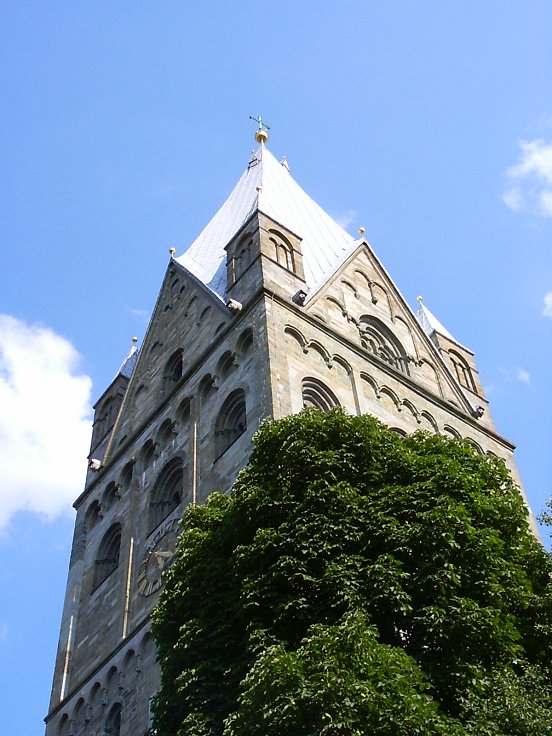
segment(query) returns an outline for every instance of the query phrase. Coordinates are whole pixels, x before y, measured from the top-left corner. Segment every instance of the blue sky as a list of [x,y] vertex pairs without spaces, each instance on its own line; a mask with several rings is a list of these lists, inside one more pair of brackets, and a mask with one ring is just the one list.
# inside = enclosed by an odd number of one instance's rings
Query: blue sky
[[262,114],[271,126],[270,148],[277,157],[287,156],[293,176],[310,195],[351,232],[364,225],[370,243],[413,308],[418,295],[459,341],[473,348],[498,430],[518,445],[517,462],[533,509],[540,510],[552,492],[550,340],[552,329],[552,5],[546,0],[446,3],[435,0],[233,2],[41,2],[4,0],[0,12],[0,239],[2,259],[0,274],[0,577],[0,671],[3,729],[12,736],[35,736],[43,733],[72,533],[71,503],[82,491],[91,405],[112,378],[136,334],[142,339],[172,246],[183,253],[220,205],[242,173],[254,145],[252,115]]

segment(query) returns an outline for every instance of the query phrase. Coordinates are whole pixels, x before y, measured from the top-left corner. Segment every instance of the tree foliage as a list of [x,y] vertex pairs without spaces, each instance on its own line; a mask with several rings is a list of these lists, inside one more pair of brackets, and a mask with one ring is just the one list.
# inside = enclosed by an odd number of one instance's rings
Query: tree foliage
[[257,434],[250,462],[238,477],[232,495],[213,494],[205,505],[188,510],[177,554],[153,621],[163,684],[154,702],[154,729],[157,736],[332,736],[446,734],[450,736],[552,734],[552,560],[529,530],[525,506],[503,463],[493,456],[480,457],[467,443],[421,432],[402,438],[372,418],[309,410],[282,420],[266,422]]

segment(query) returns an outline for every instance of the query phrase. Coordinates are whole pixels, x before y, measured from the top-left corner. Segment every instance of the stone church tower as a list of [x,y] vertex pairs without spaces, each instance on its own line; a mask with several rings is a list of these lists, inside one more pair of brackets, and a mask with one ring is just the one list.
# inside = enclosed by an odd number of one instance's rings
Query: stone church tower
[[401,433],[422,429],[468,439],[479,452],[500,455],[516,475],[512,444],[496,432],[471,351],[454,339],[421,303],[415,316],[365,239],[350,236],[297,185],[285,162],[279,163],[266,148],[267,134],[262,128],[256,133],[259,147],[226,202],[183,256],[172,256],[140,352],[134,346],[116,377],[97,401],[85,489],[75,503],[77,515],[46,734],[50,736],[89,735],[142,736],[149,725],[149,700],[159,684],[155,650],[149,631],[149,616],[158,599],[162,570],[170,563],[181,517],[188,503],[203,502],[214,489],[227,491],[250,453],[252,436],[263,417],[282,417],[309,405],[325,410],[339,405],[352,414],[371,413]]

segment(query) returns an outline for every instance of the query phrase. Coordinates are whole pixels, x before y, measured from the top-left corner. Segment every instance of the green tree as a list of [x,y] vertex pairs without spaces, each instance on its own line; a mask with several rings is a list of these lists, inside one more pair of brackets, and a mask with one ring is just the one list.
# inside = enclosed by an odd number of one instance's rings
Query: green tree
[[467,443],[421,432],[402,438],[372,418],[309,410],[282,420],[265,422],[257,434],[254,451],[230,495],[213,494],[205,505],[188,510],[177,554],[153,621],[163,683],[154,703],[154,729],[157,736],[328,736],[468,734],[510,735],[552,734],[551,656],[552,652],[552,560],[528,528],[526,508],[502,461],[476,454]]
[[546,502],[546,509],[541,512],[538,518],[541,523],[548,526],[552,526],[552,498],[549,498]]

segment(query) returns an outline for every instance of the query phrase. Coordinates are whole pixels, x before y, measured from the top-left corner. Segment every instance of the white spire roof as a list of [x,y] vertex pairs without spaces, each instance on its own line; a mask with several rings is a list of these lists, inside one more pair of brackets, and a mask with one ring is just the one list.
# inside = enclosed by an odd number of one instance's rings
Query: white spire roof
[[305,277],[308,285],[313,286],[349,251],[354,239],[305,193],[290,175],[287,163],[280,164],[265,146],[261,146],[251,159],[245,171],[231,194],[203,231],[184,254],[175,259],[224,299],[226,288],[226,257],[225,246],[256,210],[260,211],[285,227],[301,239]]
[[419,301],[419,308],[416,316],[425,333],[430,337],[434,331],[454,342],[459,346],[463,347],[461,343],[457,340],[451,334],[426,306],[422,304],[420,296]]
[[122,375],[127,378],[130,378],[134,369],[138,356],[138,349],[135,344],[133,344],[128,354],[121,365],[117,374],[118,375]]

